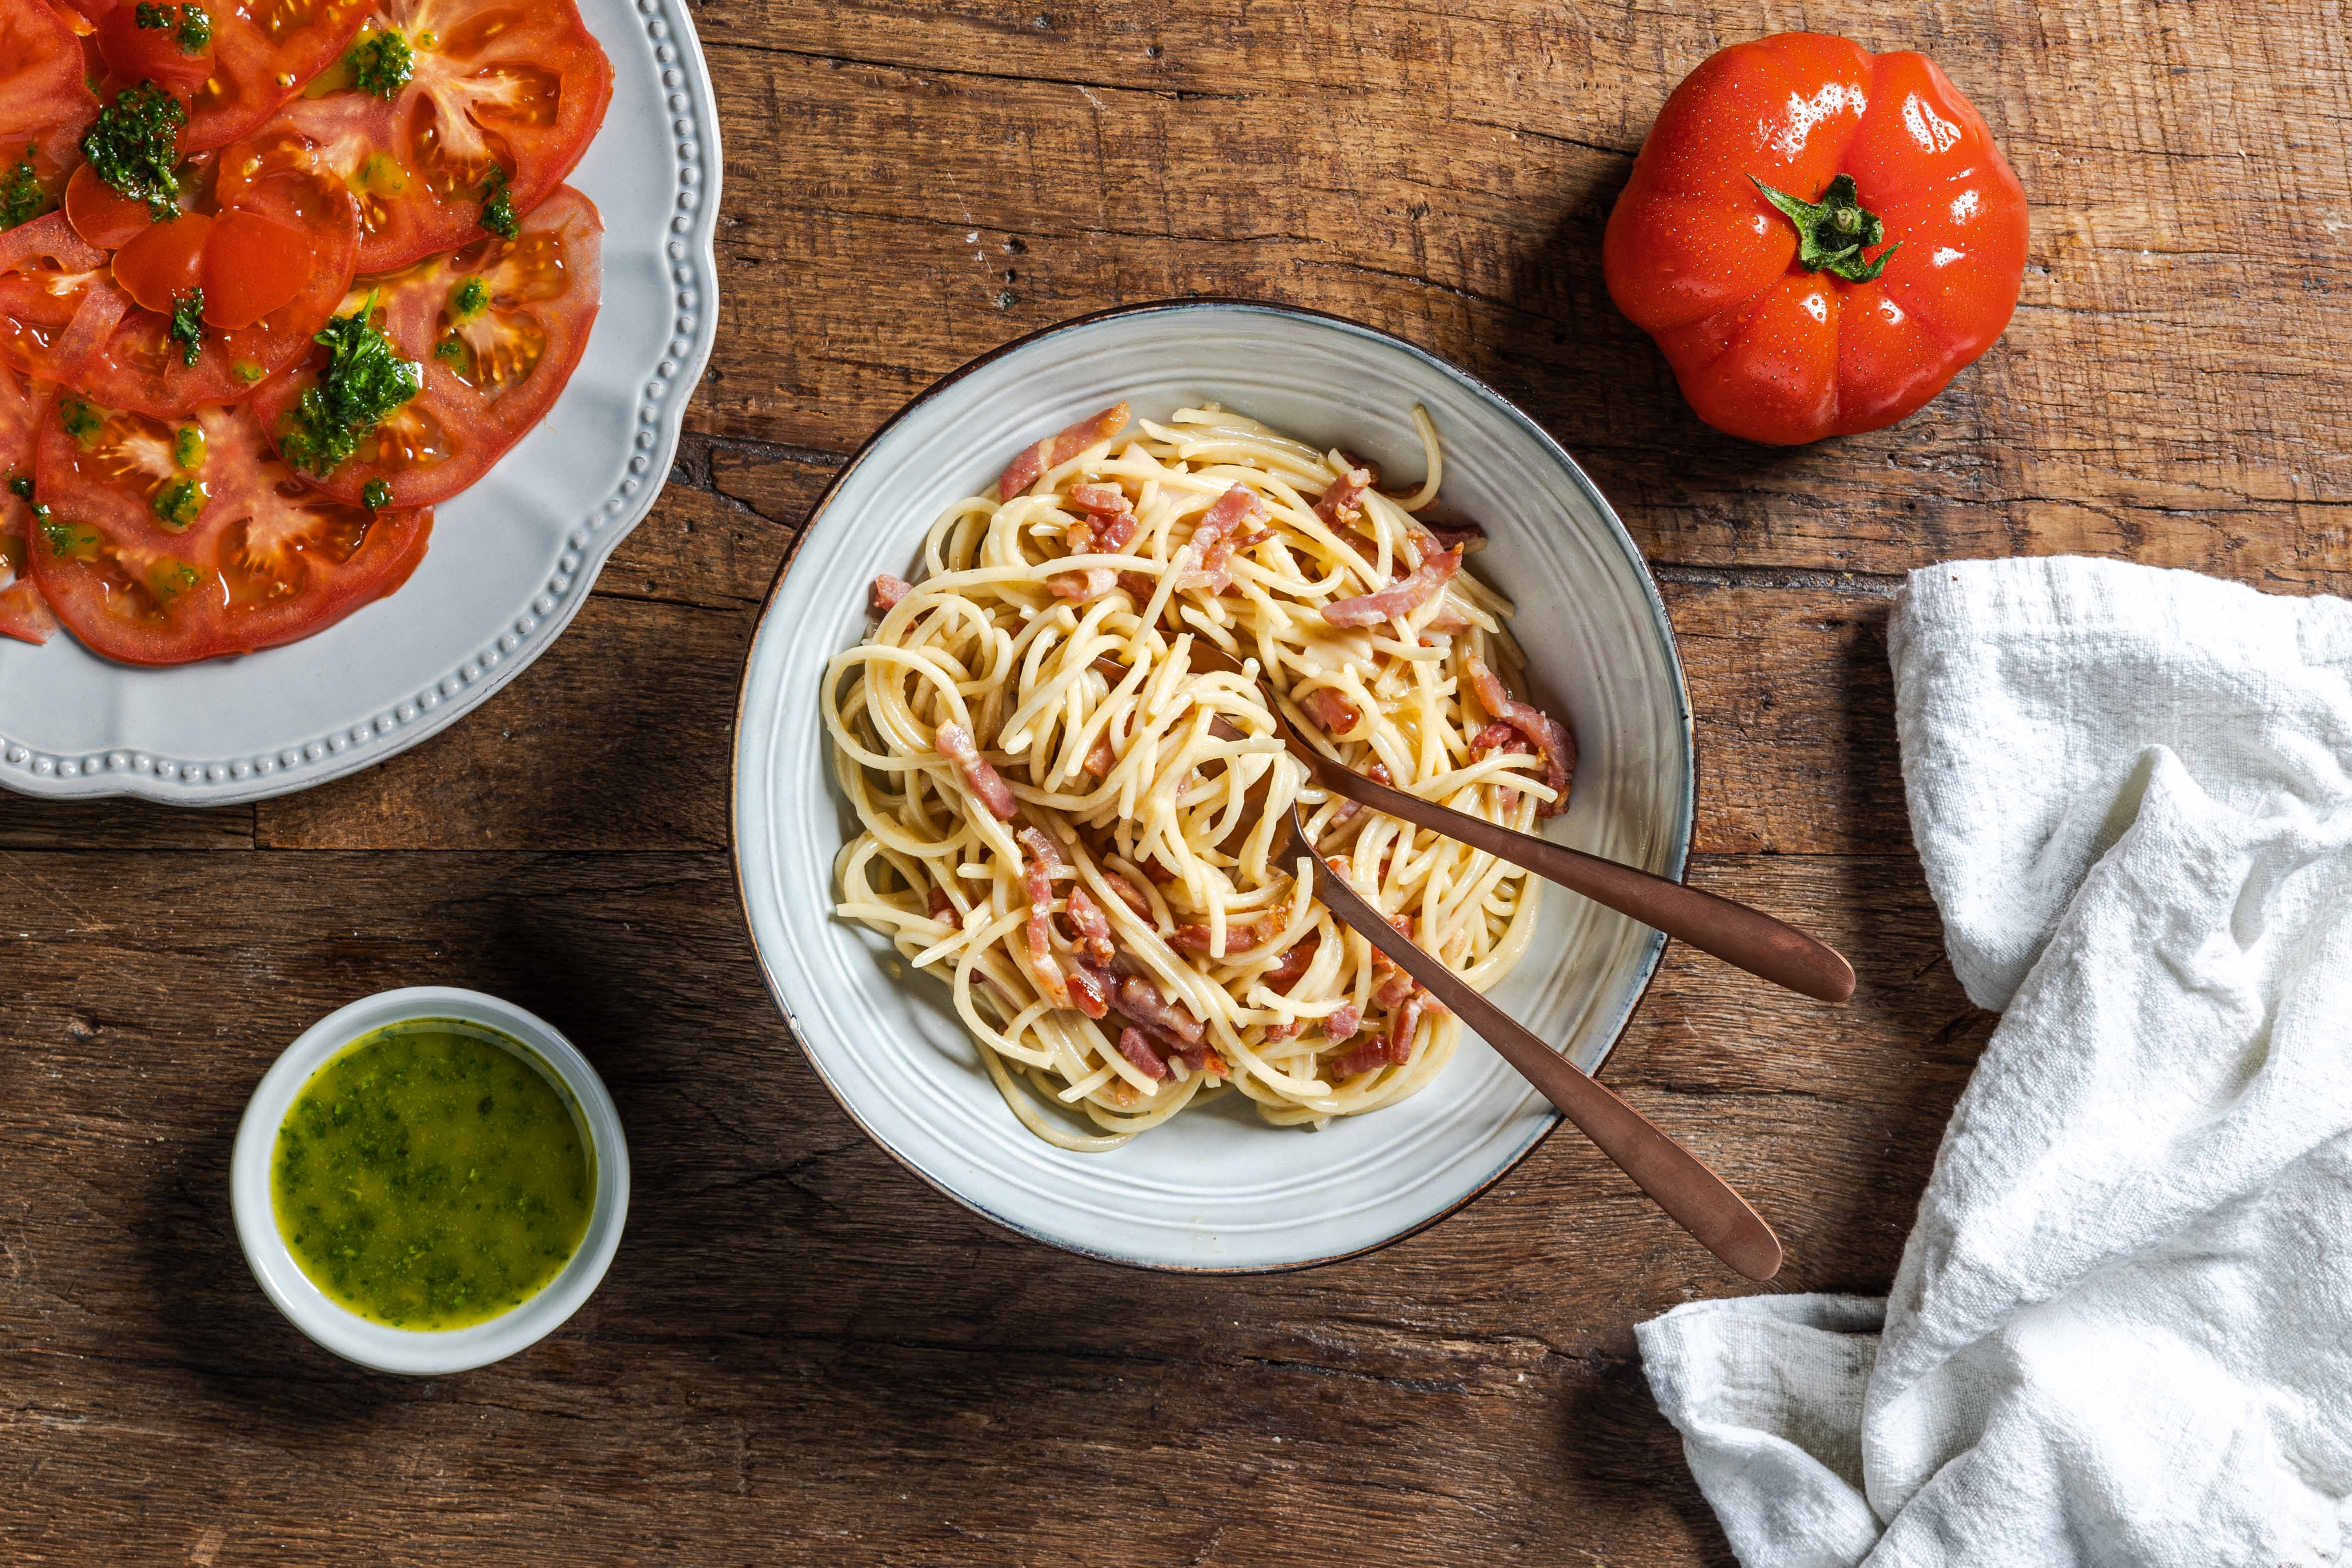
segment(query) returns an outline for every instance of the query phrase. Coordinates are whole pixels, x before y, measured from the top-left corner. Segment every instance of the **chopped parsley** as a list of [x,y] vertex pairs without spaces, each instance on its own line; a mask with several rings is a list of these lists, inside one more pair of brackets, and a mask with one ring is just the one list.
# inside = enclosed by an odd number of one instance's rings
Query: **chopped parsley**
[[369,481],[363,487],[362,494],[362,505],[370,511],[379,510],[390,504],[392,499],[391,486],[384,479],[377,478]]
[[467,359],[467,351],[464,343],[454,335],[442,339],[436,346],[434,352],[436,358],[456,368],[462,370]]
[[494,165],[482,185],[481,227],[505,239],[513,240],[519,233],[519,220],[513,209],[509,188],[510,177],[502,166]]
[[329,363],[281,421],[279,452],[289,464],[321,478],[329,475],[353,453],[367,434],[422,390],[418,367],[398,357],[389,340],[372,324],[378,298],[374,294],[352,315],[331,318],[314,339],[329,350]]
[[46,213],[52,204],[49,195],[40,184],[31,156],[36,148],[27,144],[26,157],[16,162],[0,179],[0,230],[12,229]]
[[176,216],[180,183],[175,169],[178,160],[177,134],[186,120],[186,111],[175,98],[151,81],[124,89],[101,111],[80,142],[83,153],[97,176],[125,197],[145,203],[152,218],[160,221]]
[[137,26],[143,29],[173,31],[183,52],[189,55],[200,54],[210,45],[212,35],[210,18],[204,7],[192,0],[177,6],[168,4],[158,5],[140,0],[133,14]]
[[265,372],[259,364],[249,361],[237,361],[232,367],[234,374],[240,382],[248,385],[256,383],[262,380]]
[[8,491],[21,499],[31,501],[35,492],[34,482],[31,476],[20,474],[12,474],[6,483]]
[[174,479],[162,487],[154,496],[152,505],[158,522],[173,532],[183,531],[196,521],[205,503],[205,492],[198,483],[186,479]]
[[356,41],[343,58],[351,85],[357,90],[388,99],[395,97],[411,78],[414,54],[407,39],[396,29],[386,28],[368,31]]
[[175,465],[184,471],[193,472],[203,465],[206,454],[206,439],[201,425],[190,424],[179,428],[174,435],[173,458]]
[[451,315],[458,321],[469,320],[482,313],[489,304],[489,292],[479,275],[469,275],[453,289],[451,298]]
[[180,345],[184,365],[194,367],[197,362],[205,334],[203,317],[205,296],[202,287],[194,287],[175,297],[169,327],[169,337]]
[[70,555],[85,559],[93,559],[103,540],[94,529],[80,525],[56,519],[46,506],[36,503],[34,509],[36,522],[54,555],[62,557]]
[[87,447],[100,431],[102,421],[97,411],[89,403],[78,399],[68,399],[59,404],[60,420],[64,430],[79,444]]
[[165,558],[157,561],[148,570],[146,585],[152,594],[162,605],[168,605],[183,593],[197,587],[201,580],[195,570],[186,562]]

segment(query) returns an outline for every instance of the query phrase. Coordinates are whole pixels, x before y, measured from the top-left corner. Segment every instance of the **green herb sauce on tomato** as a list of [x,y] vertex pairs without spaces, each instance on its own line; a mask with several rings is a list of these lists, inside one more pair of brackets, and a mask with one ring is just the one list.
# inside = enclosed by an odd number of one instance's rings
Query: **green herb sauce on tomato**
[[425,1020],[378,1030],[331,1059],[305,1085],[280,1128],[272,1159],[272,1195],[279,1230],[304,1272],[331,1298],[370,1320],[407,1330],[449,1330],[486,1321],[523,1302],[561,1272],[584,1236],[594,1190],[593,1159],[567,1097],[497,1032],[457,1020]]

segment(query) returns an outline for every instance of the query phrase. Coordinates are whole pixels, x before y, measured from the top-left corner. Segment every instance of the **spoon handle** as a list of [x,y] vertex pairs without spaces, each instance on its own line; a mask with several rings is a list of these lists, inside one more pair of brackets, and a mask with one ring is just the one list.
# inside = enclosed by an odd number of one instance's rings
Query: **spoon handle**
[[1315,871],[1315,894],[1327,909],[1387,955],[1503,1056],[1667,1214],[1732,1270],[1753,1281],[1770,1280],[1780,1269],[1783,1250],[1771,1228],[1728,1185],[1701,1160],[1462,980],[1436,958],[1402,936],[1318,856],[1310,856]]
[[1363,777],[1324,759],[1314,770],[1318,784],[1359,803],[1486,851],[1773,983],[1824,1001],[1843,1003],[1854,990],[1855,975],[1849,962],[1832,948],[1760,911],[1653,873],[1469,816]]

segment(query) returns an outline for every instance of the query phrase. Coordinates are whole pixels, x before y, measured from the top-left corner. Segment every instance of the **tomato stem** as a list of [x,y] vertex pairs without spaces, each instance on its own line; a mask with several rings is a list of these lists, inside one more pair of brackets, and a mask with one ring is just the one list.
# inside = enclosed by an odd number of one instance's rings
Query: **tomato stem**
[[1876,279],[1900,244],[1889,245],[1874,258],[1864,259],[1864,251],[1885,238],[1883,220],[1860,205],[1855,182],[1843,172],[1832,179],[1815,202],[1807,202],[1749,177],[1765,198],[1794,225],[1800,239],[1798,264],[1811,271],[1828,271],[1849,281],[1865,282]]

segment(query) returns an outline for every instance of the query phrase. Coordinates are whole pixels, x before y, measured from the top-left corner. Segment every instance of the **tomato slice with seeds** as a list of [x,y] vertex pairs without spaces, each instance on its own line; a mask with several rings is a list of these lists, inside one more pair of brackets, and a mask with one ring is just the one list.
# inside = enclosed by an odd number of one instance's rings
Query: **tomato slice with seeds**
[[209,405],[175,423],[94,406],[61,394],[40,423],[36,468],[37,495],[51,512],[31,544],[29,570],[62,623],[95,653],[132,664],[173,664],[283,644],[310,635],[400,587],[421,559],[430,534],[430,510],[365,510],[310,490],[272,454],[248,408]]
[[251,135],[310,80],[337,62],[366,17],[367,0],[215,0],[211,5],[215,65],[213,76],[193,99],[183,145],[191,151],[222,147]]
[[86,163],[75,169],[65,189],[64,210],[76,233],[88,243],[102,249],[114,249],[128,244],[153,224],[153,217],[145,203],[121,194],[97,175],[95,171]]
[[[577,364],[600,303],[602,221],[589,198],[565,185],[533,210],[512,240],[484,239],[396,273],[357,279],[338,315],[359,310],[373,293],[377,301],[375,323],[399,356],[424,366],[420,393],[362,439],[355,454],[326,476],[304,476],[327,493],[356,503],[372,482],[387,486],[393,506],[429,506],[469,486],[544,418]],[[296,370],[266,384],[253,402],[264,428],[274,438],[327,359],[322,350]]]
[[[0,233],[0,341],[25,364],[105,405],[170,419],[205,403],[236,402],[310,351],[310,340],[343,297],[359,242],[356,204],[340,183],[320,176],[299,140],[283,131],[271,131],[196,161],[182,172],[194,193],[180,217],[140,227],[104,267],[91,264],[98,252],[68,228],[71,258],[26,253],[37,248]],[[173,306],[194,283],[205,287],[205,323],[193,363],[173,330]],[[237,171],[234,205],[220,201],[221,172]],[[72,209],[37,221],[71,224]]]
[[0,173],[10,170],[17,161],[29,157],[45,194],[53,202],[60,198],[66,172],[80,161],[79,139],[98,112],[99,103],[85,78],[85,59],[78,34],[64,14],[39,0],[14,0],[0,8]]
[[347,183],[360,200],[363,236],[358,267],[363,273],[391,271],[481,237],[486,187],[499,181],[514,214],[525,215],[566,179],[601,125],[612,92],[612,67],[571,0],[375,0],[362,32],[397,31],[411,49],[411,76],[390,101],[351,86],[341,67],[288,104],[278,118],[308,137],[323,166]]
[[[33,519],[31,503],[0,482],[0,634],[34,643],[47,642],[58,624],[37,584],[29,577],[26,567]],[[18,374],[0,357],[0,481],[33,479],[37,433],[55,392],[50,384]]]
[[[136,0],[123,0],[96,20],[92,41],[110,79],[128,85],[151,80],[187,104],[215,73],[215,56],[208,28],[200,47],[192,52],[184,46],[178,25],[185,19],[177,0],[168,0],[169,16],[161,16],[152,8],[147,20],[156,25],[142,26]],[[196,0],[208,15],[217,6],[217,0]]]

